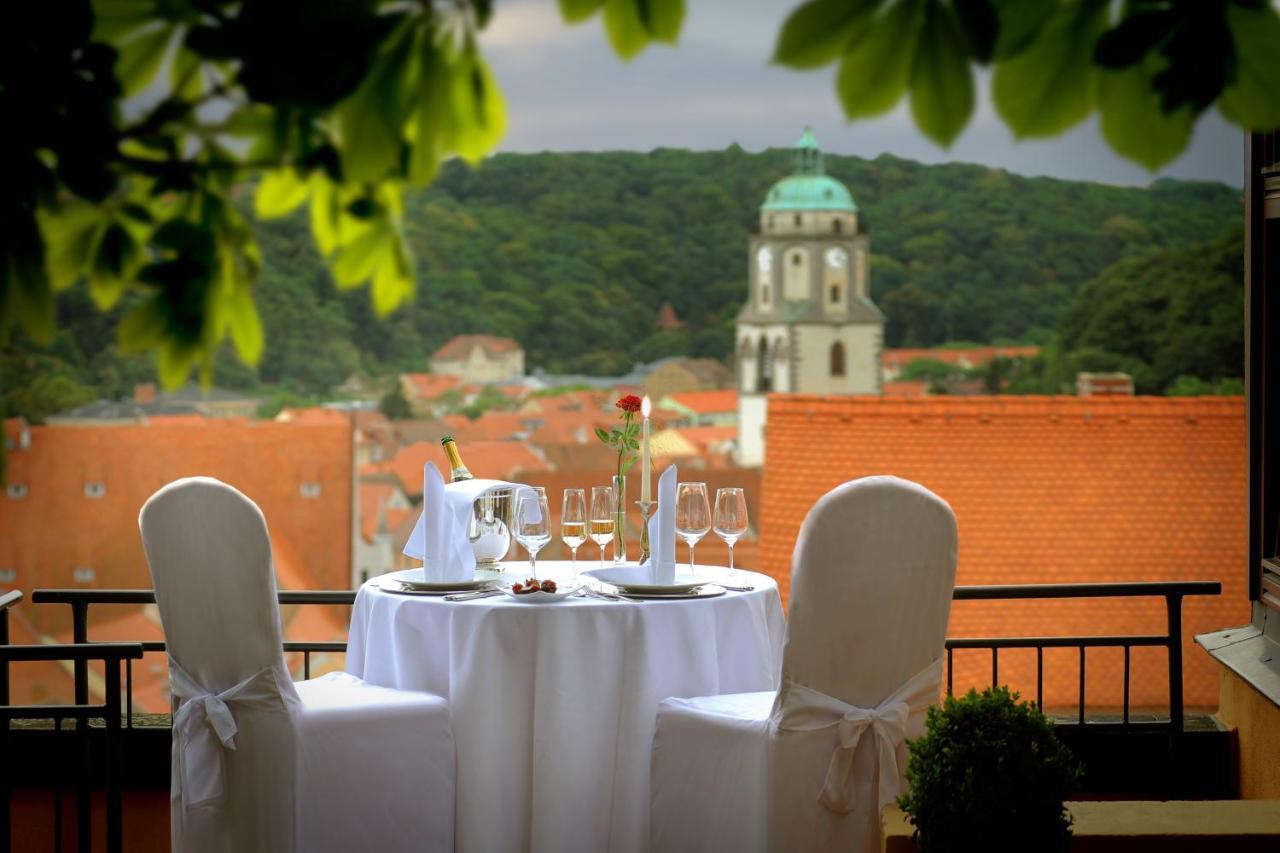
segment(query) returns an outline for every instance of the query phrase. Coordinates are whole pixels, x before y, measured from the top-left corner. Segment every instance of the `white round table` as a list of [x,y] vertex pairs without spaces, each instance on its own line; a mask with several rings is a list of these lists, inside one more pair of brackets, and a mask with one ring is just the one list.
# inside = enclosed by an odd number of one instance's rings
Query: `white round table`
[[[650,753],[658,703],[666,697],[686,697],[777,689],[785,622],[776,583],[763,574],[710,567],[729,583],[756,587],[712,598],[668,601],[612,602],[578,597],[551,604],[522,603],[503,596],[462,602],[390,593],[368,582],[360,589],[353,609],[346,670],[376,685],[433,692],[449,700],[457,757],[455,850],[494,853],[501,851],[647,851]],[[542,562],[539,577],[564,578],[570,568],[567,562]],[[523,578],[528,563],[511,562],[507,569]],[[585,559],[578,564],[585,570],[599,564]]]

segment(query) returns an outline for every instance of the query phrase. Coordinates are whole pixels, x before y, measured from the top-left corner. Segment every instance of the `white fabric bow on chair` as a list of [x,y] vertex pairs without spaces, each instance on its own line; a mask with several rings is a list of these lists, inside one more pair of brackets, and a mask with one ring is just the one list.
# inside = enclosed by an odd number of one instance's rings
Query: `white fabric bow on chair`
[[896,753],[906,738],[908,719],[936,701],[941,688],[942,658],[938,659],[910,679],[898,690],[872,709],[856,707],[807,686],[791,683],[783,687],[776,725],[783,731],[813,731],[838,726],[839,742],[832,754],[819,800],[829,810],[841,814],[854,812],[859,798],[857,781],[853,769],[855,750],[869,728],[874,741],[878,784],[878,808],[894,802],[899,794],[901,774]]
[[275,668],[267,667],[217,695],[204,688],[170,657],[169,662],[172,695],[181,702],[173,717],[172,733],[181,747],[175,750],[172,787],[180,795],[184,809],[189,810],[220,799],[224,791],[224,774],[222,749],[236,749],[234,740],[238,727],[231,706],[243,711],[262,710],[286,711]]

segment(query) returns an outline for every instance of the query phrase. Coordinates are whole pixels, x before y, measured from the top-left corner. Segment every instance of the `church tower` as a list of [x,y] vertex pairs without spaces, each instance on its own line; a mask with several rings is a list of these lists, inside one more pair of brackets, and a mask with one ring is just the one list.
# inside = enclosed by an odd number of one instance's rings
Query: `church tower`
[[735,363],[739,395],[738,462],[745,466],[760,466],[764,458],[764,431],[768,393],[880,394],[884,318],[869,296],[869,240],[852,197],[845,185],[825,174],[822,153],[808,127],[795,147],[794,172],[771,186],[760,209],[759,225],[749,238],[749,295],[737,318]]

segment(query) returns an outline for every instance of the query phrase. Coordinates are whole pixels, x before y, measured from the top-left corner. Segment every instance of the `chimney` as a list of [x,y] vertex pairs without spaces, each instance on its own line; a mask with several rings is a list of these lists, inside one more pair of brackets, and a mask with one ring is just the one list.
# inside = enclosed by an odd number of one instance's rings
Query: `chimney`
[[155,383],[148,382],[136,384],[133,393],[133,402],[140,404],[150,404],[156,402],[157,392]]
[[1087,397],[1134,396],[1135,392],[1132,376],[1122,372],[1096,373],[1082,372],[1077,374],[1076,386],[1078,396]]

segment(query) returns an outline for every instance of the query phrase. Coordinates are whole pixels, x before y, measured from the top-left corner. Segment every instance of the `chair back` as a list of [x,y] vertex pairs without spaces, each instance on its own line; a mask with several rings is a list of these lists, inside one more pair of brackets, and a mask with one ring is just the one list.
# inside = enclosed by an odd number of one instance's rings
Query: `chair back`
[[801,527],[793,557],[787,634],[783,662],[783,690],[788,683],[802,684],[856,707],[874,707],[942,654],[955,579],[958,534],[954,515],[947,503],[923,486],[892,476],[875,476],[848,482],[830,491],[814,505]]
[[284,672],[281,625],[268,531],[262,512],[249,498],[231,486],[209,477],[179,479],[161,488],[144,504],[138,519],[170,658],[207,690],[222,692],[269,666]]

